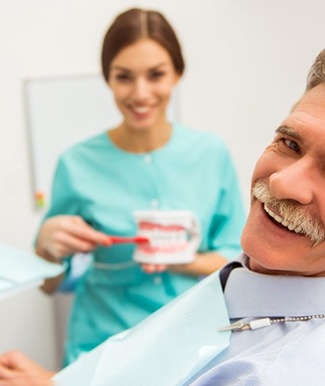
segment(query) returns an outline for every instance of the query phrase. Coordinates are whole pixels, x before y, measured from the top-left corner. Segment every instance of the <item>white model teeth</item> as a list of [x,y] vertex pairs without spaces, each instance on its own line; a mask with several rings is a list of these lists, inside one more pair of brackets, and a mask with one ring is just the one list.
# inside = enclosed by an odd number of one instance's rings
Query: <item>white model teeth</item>
[[149,111],[149,107],[145,106],[141,107],[140,106],[138,107],[133,107],[134,112],[141,114],[146,113]]
[[156,229],[140,229],[139,235],[150,238],[150,245],[153,247],[159,247],[183,245],[187,244],[187,233],[185,230],[177,231],[164,231]]
[[264,210],[273,218],[279,223],[290,230],[291,231],[295,231],[293,232],[297,233],[301,232],[302,228],[299,226],[296,227],[280,216],[276,214],[272,211],[264,204]]

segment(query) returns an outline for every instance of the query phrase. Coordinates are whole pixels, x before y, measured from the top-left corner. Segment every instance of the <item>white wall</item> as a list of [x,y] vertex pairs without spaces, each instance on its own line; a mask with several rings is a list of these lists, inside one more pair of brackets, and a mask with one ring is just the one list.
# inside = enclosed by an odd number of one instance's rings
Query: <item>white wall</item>
[[[293,0],[146,0],[141,1],[119,0],[0,0],[0,181],[0,242],[29,250],[41,215],[33,207],[29,154],[22,88],[22,81],[27,78],[43,76],[85,74],[99,72],[99,55],[102,36],[106,28],[117,13],[132,6],[141,6],[159,9],[164,12],[175,27],[183,44],[187,65],[187,70],[181,86],[181,109],[183,122],[203,130],[217,131],[225,138],[235,159],[246,202],[248,208],[250,176],[255,160],[272,137],[274,131],[292,104],[302,94],[307,71],[317,53],[325,46],[325,2],[321,0],[310,0],[304,3]],[[52,300],[34,290],[2,303],[0,309],[0,352],[14,347],[22,349],[45,365],[55,368],[58,364],[57,359]]]

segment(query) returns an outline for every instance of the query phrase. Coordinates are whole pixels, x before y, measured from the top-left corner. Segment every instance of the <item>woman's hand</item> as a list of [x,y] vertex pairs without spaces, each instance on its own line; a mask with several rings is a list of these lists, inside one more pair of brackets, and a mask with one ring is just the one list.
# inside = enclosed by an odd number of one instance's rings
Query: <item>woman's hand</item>
[[36,249],[36,253],[48,260],[53,261],[57,261],[66,256],[79,252],[86,253],[95,249],[97,245],[110,245],[109,237],[103,233],[95,230],[80,217],[78,216],[60,215],[47,219],[42,226],[39,235]]
[[164,264],[141,264],[142,270],[147,273],[150,274],[162,272],[168,269],[168,265]]
[[171,264],[167,265],[159,264],[141,264],[143,271],[149,274],[166,271],[187,275],[194,276],[204,276],[208,275],[224,266],[228,261],[225,257],[216,252],[207,252],[205,253],[197,253],[193,261],[194,262],[182,264]]
[[56,374],[42,367],[20,352],[18,351],[10,351],[0,356],[0,386],[53,386],[53,383],[50,378]]

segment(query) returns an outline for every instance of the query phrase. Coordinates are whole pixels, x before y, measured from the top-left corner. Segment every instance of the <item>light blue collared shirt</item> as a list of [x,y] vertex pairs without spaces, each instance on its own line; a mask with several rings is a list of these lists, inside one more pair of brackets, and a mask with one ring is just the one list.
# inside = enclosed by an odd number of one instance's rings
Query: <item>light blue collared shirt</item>
[[[248,330],[232,333],[229,347],[214,359],[196,375],[189,384],[193,386],[230,385],[247,385],[251,386],[260,385],[266,386],[271,385],[325,385],[325,318],[315,318],[308,321],[275,323],[270,326],[255,330]],[[242,318],[244,323],[256,319],[268,317],[301,316],[317,315],[325,313],[325,278],[316,278],[285,276],[273,276],[260,274],[250,271],[245,266],[233,270],[228,278],[224,294],[229,315],[232,323]]]
[[219,281],[219,272],[214,273],[139,324],[122,337],[117,336],[110,339],[62,371],[53,379],[56,386],[69,386],[74,383],[81,386],[128,385],[150,386],[155,383],[164,386],[258,386],[290,385],[309,386],[321,386],[325,384],[324,360],[325,356],[325,318],[315,318],[308,321],[275,323],[267,327],[251,331],[232,332],[229,346],[229,332],[219,332],[218,328],[229,323],[228,314],[232,323],[241,319],[245,322],[265,317],[304,316],[323,314],[325,309],[325,278],[316,278],[262,275],[241,266],[232,270],[228,278],[223,296]]

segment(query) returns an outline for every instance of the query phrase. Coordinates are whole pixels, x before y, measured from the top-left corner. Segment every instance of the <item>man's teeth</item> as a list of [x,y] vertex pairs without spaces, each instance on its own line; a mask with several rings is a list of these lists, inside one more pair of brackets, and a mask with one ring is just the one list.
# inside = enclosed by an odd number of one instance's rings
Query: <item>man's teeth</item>
[[300,226],[296,226],[296,227],[280,216],[276,214],[272,211],[264,204],[264,209],[269,215],[271,217],[276,221],[282,225],[287,228],[291,231],[293,231],[296,233],[297,233],[301,232],[302,228]]

